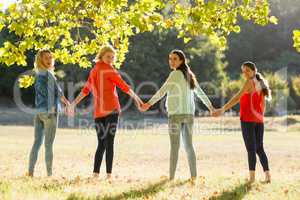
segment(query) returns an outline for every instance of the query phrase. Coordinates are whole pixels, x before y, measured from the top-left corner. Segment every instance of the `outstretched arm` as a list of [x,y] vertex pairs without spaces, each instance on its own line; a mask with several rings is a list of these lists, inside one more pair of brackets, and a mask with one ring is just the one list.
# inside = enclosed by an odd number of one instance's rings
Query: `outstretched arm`
[[122,78],[119,73],[115,70],[112,70],[110,74],[109,75],[109,80],[116,84],[116,86],[120,88],[123,92],[127,93],[134,101],[136,106],[140,109],[140,108],[143,103],[142,101],[130,87]]
[[57,82],[56,79],[52,73],[48,72],[48,82],[47,82],[49,93],[50,91],[52,95],[53,94],[57,93],[58,97],[60,100],[62,102],[67,106],[71,105],[70,104],[70,103],[66,98],[64,95],[63,91],[60,86]]
[[248,92],[251,87],[251,80],[247,80],[245,84],[243,86],[239,91],[239,92],[232,97],[222,108],[216,110],[213,114],[213,116],[218,116],[222,114],[233,107],[234,106],[239,102],[241,96],[246,92]]
[[65,96],[61,96],[60,100],[67,106],[71,104],[70,103],[66,98]]
[[80,92],[80,94],[76,97],[74,101],[72,102],[73,106],[75,106],[81,102],[87,95],[82,92]]
[[133,97],[133,99],[135,103],[135,104],[140,111],[141,107],[144,103],[143,102],[138,96],[131,88],[128,93],[128,94],[132,99]]
[[85,93],[81,92],[80,93],[71,104],[68,105],[66,109],[66,113],[71,116],[74,116],[75,112],[75,108],[79,102],[87,96]]
[[66,109],[66,113],[69,115],[74,116],[75,112],[75,108],[82,100],[83,99],[89,94],[93,86],[92,84],[92,80],[93,72],[91,71],[89,75],[88,79],[80,93]]
[[230,109],[238,103],[242,94],[246,92],[250,89],[251,85],[251,80],[247,80],[246,82],[237,94],[236,94],[221,108],[225,111],[224,112]]
[[143,112],[147,110],[158,101],[163,97],[164,97],[167,92],[174,83],[176,74],[175,74],[171,72],[171,73],[165,82],[162,86],[152,97],[147,103],[143,104],[140,110]]
[[196,87],[194,90],[194,91],[197,96],[204,104],[209,110],[211,112],[213,112],[215,109],[212,104],[208,97],[207,96],[201,88],[197,82]]

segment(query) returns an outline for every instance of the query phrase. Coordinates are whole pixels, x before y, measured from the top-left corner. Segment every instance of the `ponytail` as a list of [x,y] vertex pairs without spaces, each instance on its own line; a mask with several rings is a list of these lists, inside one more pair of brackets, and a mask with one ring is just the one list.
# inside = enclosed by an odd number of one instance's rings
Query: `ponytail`
[[188,83],[191,89],[194,89],[196,86],[196,82],[197,82],[196,78],[194,74],[190,69],[190,68],[187,64],[183,63],[182,65],[177,68],[177,70],[179,70],[183,73],[184,77]]
[[175,70],[179,70],[183,73],[184,77],[188,83],[191,89],[194,89],[196,86],[197,82],[195,74],[191,71],[190,67],[186,64],[186,57],[183,51],[175,49],[176,50],[172,50],[170,54],[175,54],[182,60],[182,64]]
[[258,81],[259,82],[262,89],[262,91],[263,95],[267,97],[269,99],[271,99],[271,90],[269,86],[268,81],[265,79],[264,78],[261,74],[262,73],[257,72],[255,76],[255,77]]
[[271,101],[272,96],[271,98],[271,90],[269,86],[268,81],[265,79],[264,78],[261,73],[259,73],[255,64],[256,63],[250,62],[252,61],[247,61],[242,64],[242,67],[245,66],[249,68],[250,69],[255,72],[255,77],[259,83],[261,87],[263,95],[267,97],[269,101],[270,99]]

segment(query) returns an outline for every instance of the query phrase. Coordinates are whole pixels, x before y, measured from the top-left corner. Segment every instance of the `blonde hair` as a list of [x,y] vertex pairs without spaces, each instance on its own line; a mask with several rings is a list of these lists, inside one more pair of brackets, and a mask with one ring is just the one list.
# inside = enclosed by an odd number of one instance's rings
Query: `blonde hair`
[[112,53],[116,54],[116,50],[110,45],[108,45],[103,47],[102,47],[96,56],[94,60],[96,62],[101,61],[103,56],[104,56],[104,54],[108,52],[112,52]]
[[[43,65],[42,60],[42,56],[46,53],[52,54],[52,52],[50,50],[46,49],[42,49],[38,51],[35,57],[34,66],[34,70],[36,73],[44,71],[48,71],[47,70],[51,72],[52,73],[54,73],[53,69],[49,69]],[[54,63],[54,58],[53,61]]]

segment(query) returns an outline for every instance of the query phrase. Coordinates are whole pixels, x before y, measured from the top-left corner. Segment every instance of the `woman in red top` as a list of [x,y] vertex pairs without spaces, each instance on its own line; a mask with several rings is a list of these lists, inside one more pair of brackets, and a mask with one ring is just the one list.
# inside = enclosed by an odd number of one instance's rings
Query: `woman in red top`
[[79,95],[75,99],[69,108],[69,113],[74,113],[74,107],[85,97],[91,92],[92,92],[94,100],[94,118],[98,141],[98,144],[94,160],[94,177],[99,177],[99,172],[104,152],[106,152],[106,165],[107,179],[111,179],[111,175],[113,162],[114,148],[114,138],[117,127],[120,110],[120,106],[116,86],[129,95],[134,99],[135,103],[139,106],[142,102],[139,98],[122,78],[118,72],[113,66],[115,55],[115,51],[110,45],[102,48],[96,57],[96,64],[90,72],[87,82]]
[[242,66],[242,70],[243,76],[246,80],[245,84],[239,92],[227,103],[220,109],[218,109],[213,115],[220,115],[227,110],[231,108],[239,102],[240,104],[240,114],[241,126],[244,142],[248,153],[248,157],[249,173],[250,177],[249,182],[255,182],[255,177],[256,155],[257,154],[259,158],[265,173],[265,183],[270,183],[271,179],[268,163],[268,159],[264,150],[263,144],[264,126],[265,97],[271,98],[271,92],[267,82],[257,70],[256,65],[252,62],[245,62]]

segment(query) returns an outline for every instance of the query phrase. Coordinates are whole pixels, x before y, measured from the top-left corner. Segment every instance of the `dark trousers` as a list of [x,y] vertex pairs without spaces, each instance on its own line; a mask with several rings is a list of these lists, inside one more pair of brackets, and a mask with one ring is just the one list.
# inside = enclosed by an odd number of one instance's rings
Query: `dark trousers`
[[264,123],[246,122],[241,121],[241,125],[244,142],[248,153],[248,160],[249,170],[254,171],[256,166],[256,154],[257,154],[259,158],[264,171],[268,171],[269,169],[268,163],[268,159],[264,150],[263,144],[264,128]]
[[111,174],[112,170],[114,151],[114,139],[118,123],[119,114],[117,113],[113,113],[104,117],[98,118],[95,119],[95,126],[97,134],[98,142],[97,150],[96,151],[94,161],[94,173],[98,173],[100,172],[100,168],[103,157],[104,151],[106,154],[105,153],[106,161],[106,172]]

